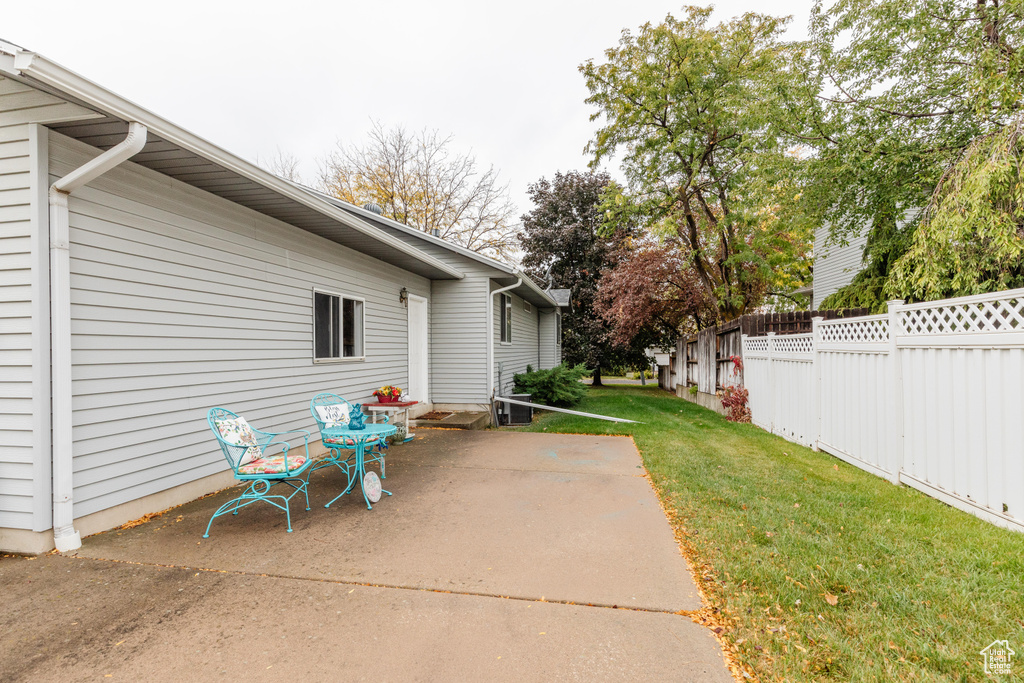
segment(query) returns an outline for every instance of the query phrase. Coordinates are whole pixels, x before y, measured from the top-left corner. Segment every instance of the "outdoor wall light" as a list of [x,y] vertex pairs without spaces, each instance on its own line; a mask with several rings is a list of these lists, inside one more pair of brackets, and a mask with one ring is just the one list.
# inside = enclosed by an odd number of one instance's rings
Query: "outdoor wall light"
[[408,291],[406,287],[403,287],[400,291],[399,296],[400,303],[407,306],[408,296]]

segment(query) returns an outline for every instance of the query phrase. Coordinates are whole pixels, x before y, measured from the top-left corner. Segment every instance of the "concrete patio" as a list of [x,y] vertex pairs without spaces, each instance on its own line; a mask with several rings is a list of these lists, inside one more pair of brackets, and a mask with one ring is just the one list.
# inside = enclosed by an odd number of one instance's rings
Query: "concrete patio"
[[384,486],[393,492],[368,512],[358,491],[326,509],[322,506],[345,485],[339,470],[323,470],[312,476],[309,513],[295,498],[292,506],[293,534],[285,533],[284,514],[264,504],[215,520],[209,540],[201,537],[212,510],[231,497],[231,490],[190,503],[143,525],[89,537],[76,555],[0,559],[0,581],[5,595],[0,616],[0,680],[118,679],[123,680],[271,680],[300,677],[310,680],[731,680],[714,635],[682,613],[701,608],[699,596],[630,438],[427,430],[413,443],[391,449]]

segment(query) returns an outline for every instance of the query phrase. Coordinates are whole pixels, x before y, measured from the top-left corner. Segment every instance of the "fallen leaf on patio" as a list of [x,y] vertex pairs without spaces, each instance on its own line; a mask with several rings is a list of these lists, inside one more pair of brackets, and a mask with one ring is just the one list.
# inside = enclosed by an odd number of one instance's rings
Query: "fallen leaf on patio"
[[126,640],[122,640],[115,644],[115,647],[120,645],[124,643],[125,641]]
[[540,632],[539,635],[546,635],[546,632]]
[[824,596],[827,603],[832,606],[836,606],[838,602],[838,596],[828,593],[827,592]]

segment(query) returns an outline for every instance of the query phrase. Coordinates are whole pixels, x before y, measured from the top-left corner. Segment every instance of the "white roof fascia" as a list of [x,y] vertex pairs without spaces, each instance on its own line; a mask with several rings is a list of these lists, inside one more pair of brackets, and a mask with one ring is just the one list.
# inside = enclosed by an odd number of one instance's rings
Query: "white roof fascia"
[[[542,289],[520,270],[507,265],[497,260],[412,227],[395,220],[354,205],[336,198],[330,197],[326,201],[344,204],[347,210],[377,221],[384,223],[393,228],[420,239],[489,266],[501,272],[517,278],[522,278],[524,284],[550,302],[553,307],[558,308],[558,304],[546,291]],[[320,195],[324,194],[307,187],[306,191]]]
[[143,124],[153,133],[163,139],[312,209],[457,279],[464,279],[464,274],[441,261],[374,227],[325,201],[199,137],[46,58],[34,52],[18,51],[13,59],[15,75],[36,80],[76,99],[90,107],[124,120]]

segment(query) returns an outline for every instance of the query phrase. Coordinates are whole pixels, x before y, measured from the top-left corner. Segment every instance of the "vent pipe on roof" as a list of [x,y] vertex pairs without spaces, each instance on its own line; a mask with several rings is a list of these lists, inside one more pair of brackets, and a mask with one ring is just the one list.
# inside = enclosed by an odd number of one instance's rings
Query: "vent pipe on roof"
[[374,202],[369,202],[364,204],[362,208],[372,213],[379,215],[383,214],[382,208]]
[[435,227],[431,231],[432,236],[440,238],[440,229]]
[[49,188],[50,291],[51,339],[51,391],[53,526],[55,548],[62,553],[81,547],[80,533],[74,528],[73,493],[73,432],[71,333],[71,311],[69,209],[68,199],[70,194],[138,153],[145,146],[148,134],[145,126],[132,122],[124,140],[58,180]]

